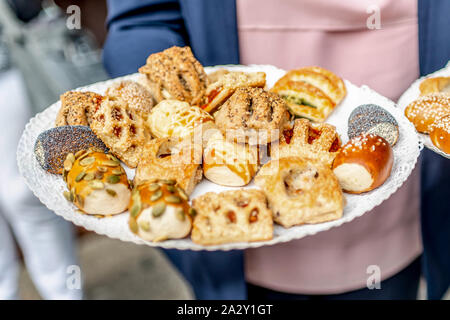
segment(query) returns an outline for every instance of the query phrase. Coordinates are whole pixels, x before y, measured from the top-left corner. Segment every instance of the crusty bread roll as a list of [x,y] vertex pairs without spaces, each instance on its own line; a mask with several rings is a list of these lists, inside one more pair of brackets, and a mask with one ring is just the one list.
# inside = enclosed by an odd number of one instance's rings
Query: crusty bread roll
[[82,211],[88,214],[101,215],[112,215],[121,213],[127,209],[131,193],[126,173],[116,158],[110,154],[106,154],[97,150],[90,149],[80,151],[75,154],[69,153],[64,163],[64,167],[63,178],[66,180],[69,191],[64,193],[65,198],[72,202]]
[[227,186],[245,186],[252,180],[258,169],[258,147],[232,142],[225,139],[220,131],[216,129],[214,133],[210,136],[203,153],[203,173],[207,179],[217,184]]
[[450,115],[441,118],[437,120],[433,125],[432,130],[430,134],[430,138],[435,146],[446,153],[450,155]]
[[356,137],[343,146],[339,153],[336,157],[333,164],[333,171],[337,177],[343,190],[349,193],[361,193],[370,191],[382,185],[390,175],[393,164],[393,153],[392,149],[387,141],[381,137],[370,134]]

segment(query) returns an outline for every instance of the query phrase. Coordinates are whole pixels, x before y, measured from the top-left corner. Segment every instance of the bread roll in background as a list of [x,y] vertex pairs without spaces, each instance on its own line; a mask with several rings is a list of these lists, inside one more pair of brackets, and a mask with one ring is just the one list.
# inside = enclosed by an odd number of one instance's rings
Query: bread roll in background
[[393,164],[394,158],[392,149],[387,141],[379,136],[370,134],[368,135],[361,135],[354,138],[342,147],[339,153],[336,157],[333,164],[333,171],[337,177],[341,186],[345,192],[357,194],[370,191],[382,185],[390,175]]

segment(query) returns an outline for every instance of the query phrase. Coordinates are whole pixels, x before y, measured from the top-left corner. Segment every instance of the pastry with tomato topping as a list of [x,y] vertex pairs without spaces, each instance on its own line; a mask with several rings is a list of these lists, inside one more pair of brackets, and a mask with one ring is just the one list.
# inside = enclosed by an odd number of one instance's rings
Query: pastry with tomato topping
[[268,208],[266,196],[261,190],[253,189],[242,189],[227,191],[218,194],[213,192],[209,192],[193,200],[192,205],[196,212],[194,220],[191,238],[193,242],[203,245],[212,245],[236,242],[244,242],[263,241],[272,239],[273,235],[273,224],[272,211]]
[[129,227],[132,232],[144,240],[157,242],[169,239],[178,239],[186,237],[190,233],[192,226],[192,218],[194,211],[188,203],[189,199],[183,189],[176,185],[176,180],[156,180],[152,181],[148,181],[143,184],[136,186],[132,193],[129,209],[130,214],[129,219]]
[[238,88],[245,87],[251,87],[264,88],[266,83],[266,74],[263,72],[246,73],[238,71],[220,71],[224,69],[220,69],[214,74],[209,76],[212,80],[208,86],[206,92],[206,104],[201,107],[206,111],[213,114]]
[[283,132],[279,144],[272,144],[271,149],[271,155],[272,159],[276,159],[288,157],[299,157],[305,159],[309,159],[323,163],[330,168],[338,152],[341,145],[341,141],[335,127],[327,123],[315,124],[306,119],[296,119],[293,128]]

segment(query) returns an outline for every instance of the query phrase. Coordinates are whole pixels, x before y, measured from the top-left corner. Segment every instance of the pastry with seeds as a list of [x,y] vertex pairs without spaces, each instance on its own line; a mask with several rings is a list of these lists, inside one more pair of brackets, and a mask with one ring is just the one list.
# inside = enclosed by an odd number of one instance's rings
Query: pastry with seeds
[[326,123],[317,124],[313,123],[306,119],[296,119],[292,128],[284,131],[278,144],[271,144],[271,155],[272,159],[277,159],[287,157],[298,157],[323,163],[329,167],[331,166],[341,145],[341,142],[334,126]]
[[75,153],[79,151],[94,147],[106,152],[108,150],[104,143],[97,137],[89,127],[85,126],[62,126],[47,130],[41,133],[36,140],[34,148],[35,155],[38,162],[43,169],[54,174],[61,174],[63,169],[63,163],[69,153]]
[[92,120],[93,115],[98,108],[103,98],[102,96],[93,92],[89,92],[69,91],[60,96],[61,107],[57,115],[55,126],[78,125],[89,126]]
[[223,133],[228,140],[243,143],[247,143],[252,145],[261,144],[265,145],[271,142],[278,140],[281,132],[284,128],[289,120],[289,114],[286,108],[286,103],[277,95],[259,88],[238,88],[234,93],[221,107],[214,115],[218,127]]
[[68,191],[65,192],[64,196],[82,211],[88,214],[104,216],[105,215],[113,215],[121,213],[127,209],[130,199],[131,193],[130,188],[125,170],[121,166],[119,160],[112,155],[92,149],[82,150],[74,154],[70,152],[64,162],[64,168],[63,177],[67,183]]
[[197,214],[194,219],[192,233],[191,237],[193,242],[203,245],[212,245],[236,242],[244,242],[263,241],[272,239],[273,235],[273,223],[272,212],[267,205],[267,200],[264,194],[261,190],[253,189],[242,189],[227,191],[218,194],[213,192],[209,192],[193,200],[192,205]]
[[129,226],[131,231],[144,240],[157,242],[169,239],[177,239],[186,237],[190,233],[192,226],[192,216],[194,212],[188,203],[188,197],[183,189],[175,185],[176,180],[155,180],[153,181],[148,181],[136,187],[133,190],[129,207],[130,216],[129,219]]
[[442,93],[434,93],[422,97],[412,102],[406,107],[405,112],[405,116],[413,123],[416,128],[417,132],[429,134],[435,121],[447,115],[450,115],[450,96]]
[[255,178],[255,184],[262,188],[268,199],[269,205],[274,215],[274,221],[287,228],[295,225],[320,223],[335,220],[342,217],[345,200],[340,186],[336,177],[328,166],[322,163],[315,162],[297,157],[288,157],[277,160],[273,160],[265,164],[260,170]]
[[118,98],[125,100],[129,107],[131,109],[138,113],[146,122],[148,116],[154,105],[153,97],[149,91],[142,85],[137,82],[128,80],[124,80],[114,84],[108,88],[105,94],[106,96]]
[[134,179],[134,185],[138,185],[148,180],[163,179],[172,179],[177,181],[177,186],[181,187],[189,196],[197,184],[201,181],[202,177],[201,160],[202,162],[202,145],[194,143],[193,139],[187,137],[186,139],[174,137],[175,138],[160,138],[154,139],[145,145],[142,154],[141,159],[136,169],[136,173]]
[[174,46],[163,51],[152,54],[147,58],[146,65],[139,68],[139,72],[145,76],[143,82],[152,94],[156,102],[158,103],[165,99],[174,99],[187,102],[192,105],[201,105],[203,100],[207,84],[207,76],[202,66],[193,55],[190,47],[180,47]]
[[141,114],[125,100],[121,98],[112,97],[107,96],[103,101],[94,116],[91,124],[91,128],[94,132],[108,147],[112,152],[130,168],[136,168],[143,146],[151,137],[150,133]]
[[395,145],[399,137],[399,130],[398,123],[392,115],[384,109],[377,105],[371,104],[365,104],[354,109],[350,115],[348,122],[348,137],[351,139],[362,134],[374,134],[383,137],[391,146]]
[[435,122],[430,133],[430,138],[433,144],[438,148],[444,152],[450,155],[450,115],[437,119]]

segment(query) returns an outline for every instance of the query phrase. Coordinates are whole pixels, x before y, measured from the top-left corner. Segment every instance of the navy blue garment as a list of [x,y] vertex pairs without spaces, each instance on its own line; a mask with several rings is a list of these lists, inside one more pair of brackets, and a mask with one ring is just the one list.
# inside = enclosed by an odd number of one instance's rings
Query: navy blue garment
[[[150,53],[157,52],[174,45],[190,45],[195,55],[203,65],[230,64],[239,63],[239,54],[235,0],[108,0],[108,36],[104,50],[104,64],[110,75],[114,77],[134,72],[145,63],[145,59]],[[424,247],[423,263],[428,285],[429,298],[440,298],[450,284],[450,256],[449,249],[450,223],[449,219],[450,199],[449,185],[450,171],[450,161],[424,150],[423,162],[422,205],[422,227]],[[168,256],[193,286],[196,295],[198,299],[245,298],[245,283],[242,268],[243,264],[242,253],[238,251],[229,253],[187,252],[169,251]],[[450,38],[449,29],[450,0],[419,0],[419,40],[421,73],[426,74],[443,67],[450,58]],[[217,292],[210,292],[212,287]],[[200,274],[199,270],[206,272]]]
[[[423,269],[427,282],[429,299],[440,299],[449,287],[450,283],[450,161],[424,148],[422,159],[421,177],[422,181],[421,188],[421,225],[424,250],[423,257]],[[435,0],[431,1],[419,0],[419,33],[420,73],[425,75],[444,67],[450,59],[450,0]]]

